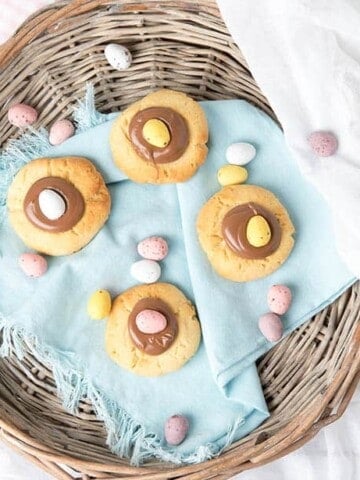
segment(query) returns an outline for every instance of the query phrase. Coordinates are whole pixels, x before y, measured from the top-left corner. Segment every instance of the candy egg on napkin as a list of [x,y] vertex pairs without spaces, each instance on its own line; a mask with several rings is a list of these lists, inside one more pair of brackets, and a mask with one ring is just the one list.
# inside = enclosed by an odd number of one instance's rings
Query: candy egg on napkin
[[90,297],[87,306],[87,311],[90,318],[96,320],[101,320],[105,318],[110,314],[111,308],[112,303],[110,293],[105,290],[96,290]]
[[279,316],[273,313],[268,313],[261,316],[259,320],[259,328],[261,332],[268,341],[272,342],[276,342],[280,340],[283,334],[283,326],[281,320]]
[[188,432],[189,428],[189,421],[185,416],[181,415],[173,415],[166,421],[164,429],[165,438],[168,444],[175,446],[181,444],[184,440]]
[[274,313],[279,315],[283,315],[287,312],[290,307],[292,299],[292,294],[290,288],[284,285],[274,285],[269,289],[267,298],[269,309]]
[[40,277],[46,273],[48,267],[46,259],[42,256],[37,254],[31,253],[23,253],[19,258],[19,265],[25,274],[30,277],[36,278]]
[[152,236],[154,237],[149,237],[143,240],[138,244],[137,249],[139,255],[146,259],[158,261],[163,260],[167,256],[168,252],[168,245],[165,239],[160,237]]
[[243,142],[235,143],[229,145],[226,151],[226,158],[229,163],[235,165],[243,166],[251,162],[255,158],[256,154],[256,148],[252,144]]
[[142,283],[148,283],[148,284],[157,282],[161,275],[161,268],[159,264],[154,260],[144,259],[145,260],[140,260],[132,264],[131,269],[131,275],[137,280]]

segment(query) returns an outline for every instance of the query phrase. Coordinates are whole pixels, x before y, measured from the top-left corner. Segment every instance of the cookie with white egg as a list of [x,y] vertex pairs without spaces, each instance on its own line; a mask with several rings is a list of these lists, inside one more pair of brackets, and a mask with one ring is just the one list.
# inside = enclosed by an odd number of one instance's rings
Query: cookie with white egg
[[167,283],[155,283],[150,285],[138,285],[124,292],[114,300],[106,331],[106,350],[111,359],[122,367],[140,376],[154,377],[166,374],[179,369],[195,354],[199,346],[201,335],[200,325],[193,305],[177,287]]
[[197,230],[200,243],[212,266],[219,275],[227,279],[237,282],[244,282],[254,280],[269,275],[279,268],[289,256],[294,244],[294,227],[286,209],[273,193],[261,187],[252,185],[232,185],[224,188],[217,193],[202,207],[197,220]]
[[69,255],[79,250],[89,243],[102,227],[106,221],[110,212],[111,200],[109,192],[101,175],[90,161],[81,157],[63,157],[54,159],[48,158],[42,158],[31,161],[20,170],[15,177],[8,191],[7,204],[10,223],[18,235],[28,247],[42,253],[54,256]]
[[163,89],[148,95],[125,110],[115,121],[110,134],[110,143],[114,161],[117,165],[134,182],[157,184],[183,182],[193,176],[206,159],[207,153],[208,128],[205,113],[199,104],[184,93]]

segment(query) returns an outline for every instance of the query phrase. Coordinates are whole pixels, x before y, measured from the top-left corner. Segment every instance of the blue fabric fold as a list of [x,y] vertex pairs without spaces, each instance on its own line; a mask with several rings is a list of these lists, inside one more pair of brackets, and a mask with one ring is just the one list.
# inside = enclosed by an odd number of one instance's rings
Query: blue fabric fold
[[[209,155],[206,163],[195,176],[186,183],[178,184],[179,199],[181,207],[185,245],[196,304],[201,318],[205,318],[202,328],[210,362],[217,383],[224,388],[240,375],[242,371],[273,346],[260,333],[257,324],[259,316],[267,312],[267,291],[272,284],[286,284],[293,290],[293,304],[283,319],[286,335],[334,300],[356,280],[344,264],[337,253],[328,206],[318,192],[301,174],[294,159],[290,155],[280,128],[266,115],[244,101],[203,102],[210,129]],[[261,186],[270,190],[279,198],[288,211],[296,229],[295,246],[289,258],[281,268],[266,278],[239,284],[221,278],[212,269],[199,245],[195,225],[198,213],[205,201],[219,190],[216,173],[224,163],[226,149],[229,144],[240,141],[251,142],[257,149],[256,158],[247,166],[249,174],[247,183]]]
[[[326,204],[299,173],[285,146],[281,131],[271,119],[244,101],[202,102],[210,127],[209,155],[206,163],[191,180],[182,184],[157,186],[133,184],[113,165],[108,139],[113,120],[77,135],[60,146],[49,149],[48,156],[84,156],[91,159],[104,176],[112,196],[112,209],[109,221],[90,244],[72,256],[49,259],[49,270],[45,276],[36,280],[25,277],[16,264],[18,257],[26,249],[5,220],[0,232],[2,286],[0,293],[1,327],[23,332],[54,353],[51,358],[77,371],[87,384],[96,387],[99,413],[111,433],[107,442],[115,453],[131,455],[134,464],[152,454],[169,461],[193,463],[215,455],[230,442],[246,434],[269,416],[254,361],[272,346],[262,336],[257,327],[257,318],[267,310],[266,297],[268,287],[275,283],[287,283],[294,291],[294,303],[284,319],[287,333],[333,300],[354,281],[336,253]],[[106,354],[104,347],[105,322],[93,322],[86,315],[86,305],[89,294],[100,288],[107,289],[115,296],[137,283],[130,275],[131,264],[137,259],[136,242],[150,235],[161,235],[168,239],[170,248],[169,255],[162,263],[162,280],[176,285],[196,304],[203,332],[203,342],[197,354],[180,371],[158,378],[145,378],[136,376],[114,364]],[[249,141],[257,147],[257,157],[249,166],[249,182],[269,188],[278,196],[287,208],[297,230],[296,247],[284,266],[268,278],[239,285],[221,278],[212,270],[198,243],[195,225],[197,214],[202,206],[219,188],[216,177],[217,169],[225,163],[225,148],[234,141]],[[176,413],[188,415],[191,421],[191,429],[185,442],[175,449],[169,449],[163,442],[163,424],[167,417]],[[66,406],[75,405],[73,391],[59,386]],[[125,446],[125,441],[138,447],[131,454]],[[90,389],[78,385],[76,391],[89,393]],[[117,414],[104,404],[118,406]],[[139,427],[149,436],[139,438]],[[130,432],[127,439],[124,431]]]

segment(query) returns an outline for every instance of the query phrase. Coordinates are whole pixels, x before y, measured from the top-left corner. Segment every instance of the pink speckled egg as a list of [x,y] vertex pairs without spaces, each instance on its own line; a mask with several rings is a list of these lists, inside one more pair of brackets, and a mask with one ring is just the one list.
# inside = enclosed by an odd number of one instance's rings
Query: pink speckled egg
[[292,299],[292,295],[291,291],[287,286],[283,285],[274,285],[268,290],[267,300],[269,308],[272,312],[281,315],[285,314],[288,310],[291,304]]
[[25,104],[20,103],[12,105],[9,109],[8,114],[8,119],[11,124],[21,128],[31,125],[37,121],[38,115],[37,111],[32,107]]
[[165,239],[161,237],[153,236],[154,237],[149,237],[143,240],[138,244],[137,248],[139,255],[146,259],[159,261],[164,259],[168,253],[168,245]]
[[19,264],[21,268],[26,275],[30,277],[36,278],[40,277],[46,273],[47,269],[47,262],[45,258],[37,254],[29,253],[23,253],[19,258]]
[[146,309],[137,314],[135,322],[137,327],[142,333],[149,334],[156,334],[162,331],[166,328],[167,324],[167,320],[165,316],[161,313],[155,310]]
[[337,150],[338,146],[338,142],[336,136],[330,132],[319,131],[311,133],[308,138],[308,142],[315,154],[321,157],[327,157],[333,155]]
[[280,317],[274,313],[268,313],[260,317],[258,325],[261,332],[268,341],[272,342],[276,342],[280,340],[283,334],[283,326]]
[[164,432],[166,441],[170,445],[178,445],[183,442],[188,432],[189,428],[189,421],[185,416],[181,415],[173,415],[166,421],[165,426]]
[[73,136],[75,131],[74,126],[72,122],[66,119],[61,119],[63,120],[56,121],[52,126],[50,130],[49,136],[49,140],[50,144],[55,145],[53,146],[59,145],[69,138]]

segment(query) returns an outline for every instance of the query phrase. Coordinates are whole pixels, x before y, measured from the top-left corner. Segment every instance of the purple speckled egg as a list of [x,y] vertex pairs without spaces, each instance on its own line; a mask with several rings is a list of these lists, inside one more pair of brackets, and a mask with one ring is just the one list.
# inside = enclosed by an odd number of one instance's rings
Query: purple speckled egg
[[137,248],[139,255],[146,259],[159,261],[164,259],[168,253],[168,245],[165,239],[157,236],[152,236],[154,237],[149,237],[143,240],[138,244]]
[[19,258],[19,264],[21,268],[26,275],[30,277],[36,278],[40,277],[46,273],[47,269],[47,262],[45,258],[40,255],[31,253],[23,253]]
[[50,130],[49,136],[49,140],[50,144],[55,145],[53,146],[59,145],[69,138],[73,136],[75,131],[74,126],[72,122],[66,119],[61,119],[63,120],[56,121],[52,126]]
[[37,121],[38,115],[37,111],[32,107],[28,105],[21,103],[12,105],[9,109],[8,114],[8,119],[11,124],[20,128],[22,128],[31,125]]
[[276,342],[280,340],[283,334],[283,326],[280,317],[274,313],[267,313],[260,317],[258,325],[261,332],[268,341],[272,342]]
[[288,310],[291,304],[292,299],[292,295],[291,291],[287,286],[283,285],[274,285],[268,290],[267,300],[270,311],[279,315],[284,315]]
[[338,147],[338,143],[337,139],[333,133],[329,132],[322,131],[318,131],[310,134],[308,138],[308,142],[315,154],[321,157],[327,157],[332,155],[336,152]]
[[181,415],[173,415],[166,421],[165,426],[164,432],[166,441],[170,445],[178,445],[183,442],[188,432],[189,428],[189,421],[185,416]]
[[155,334],[161,332],[166,328],[167,324],[167,320],[165,316],[161,313],[155,310],[146,309],[137,314],[135,322],[137,327],[142,333],[149,334]]

